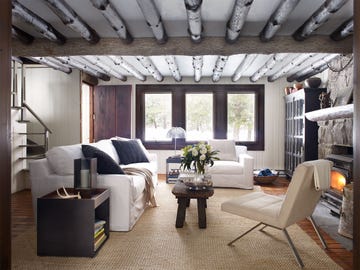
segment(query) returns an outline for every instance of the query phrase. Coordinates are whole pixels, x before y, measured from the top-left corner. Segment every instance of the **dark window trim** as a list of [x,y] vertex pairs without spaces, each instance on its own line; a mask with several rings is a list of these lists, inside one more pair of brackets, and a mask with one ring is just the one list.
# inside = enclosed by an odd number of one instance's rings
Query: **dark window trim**
[[[256,111],[255,119],[256,125],[256,138],[254,142],[250,141],[239,141],[235,143],[238,145],[246,145],[249,150],[255,150],[259,151],[264,150],[265,141],[264,126],[264,85],[256,84],[250,85],[136,85],[136,137],[142,140],[146,148],[151,149],[166,150],[170,150],[174,149],[174,142],[154,141],[144,141],[145,136],[144,124],[145,120],[144,101],[144,93],[172,93],[172,125],[185,128],[185,93],[195,93],[204,92],[213,93],[214,103],[214,139],[225,139],[227,126],[227,93],[255,93]],[[177,148],[179,149],[194,142],[185,141],[185,139],[177,139]]]

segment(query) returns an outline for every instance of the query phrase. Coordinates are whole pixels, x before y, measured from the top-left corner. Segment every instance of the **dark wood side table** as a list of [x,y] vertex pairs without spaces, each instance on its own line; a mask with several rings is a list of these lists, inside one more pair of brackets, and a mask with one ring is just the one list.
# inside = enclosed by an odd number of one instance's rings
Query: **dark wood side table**
[[[109,201],[110,191],[107,189],[95,189],[91,197],[86,199],[63,199],[59,197],[55,191],[48,194],[42,197],[37,199],[37,254],[40,256],[63,256],[86,257],[94,257],[109,237]],[[106,240],[99,246],[95,250],[94,243],[94,228],[95,220],[105,220],[104,229]],[[73,194],[73,189],[67,188],[68,194]]]
[[172,190],[172,192],[178,200],[178,205],[176,221],[176,228],[182,228],[185,220],[186,210],[190,203],[190,199],[197,199],[198,216],[198,220],[199,228],[206,228],[206,206],[207,208],[206,200],[214,194],[214,190],[211,186],[206,189],[202,190],[190,190],[182,181],[177,181]]

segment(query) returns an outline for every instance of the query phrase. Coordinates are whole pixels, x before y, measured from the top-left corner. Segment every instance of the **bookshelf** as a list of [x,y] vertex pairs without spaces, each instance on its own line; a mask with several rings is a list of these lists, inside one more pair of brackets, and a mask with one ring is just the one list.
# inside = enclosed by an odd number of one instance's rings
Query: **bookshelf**
[[[108,189],[95,189],[91,197],[84,199],[62,199],[57,196],[56,191],[50,193],[38,199],[37,208],[37,254],[40,256],[62,256],[85,257],[94,257],[104,244],[109,237],[109,197],[110,193]],[[73,194],[73,189],[67,188],[68,193]],[[101,221],[97,229],[95,222]]]

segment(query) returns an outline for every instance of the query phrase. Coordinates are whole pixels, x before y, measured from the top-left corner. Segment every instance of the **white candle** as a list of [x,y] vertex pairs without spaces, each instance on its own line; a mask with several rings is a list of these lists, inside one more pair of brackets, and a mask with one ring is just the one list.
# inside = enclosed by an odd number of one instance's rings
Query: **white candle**
[[89,170],[81,170],[80,172],[81,174],[80,181],[81,179],[80,183],[80,187],[83,188],[88,188],[89,186]]

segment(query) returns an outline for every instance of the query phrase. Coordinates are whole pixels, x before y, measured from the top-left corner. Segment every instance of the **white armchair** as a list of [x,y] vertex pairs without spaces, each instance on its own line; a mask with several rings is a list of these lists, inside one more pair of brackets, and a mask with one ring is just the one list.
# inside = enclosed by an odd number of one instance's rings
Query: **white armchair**
[[220,160],[214,161],[214,165],[210,167],[208,171],[211,176],[212,181],[214,187],[229,187],[234,188],[253,189],[253,176],[254,160],[251,156],[247,154],[247,147],[245,146],[235,145],[235,141],[231,140],[209,140],[208,143],[212,148],[214,150],[218,150]]

